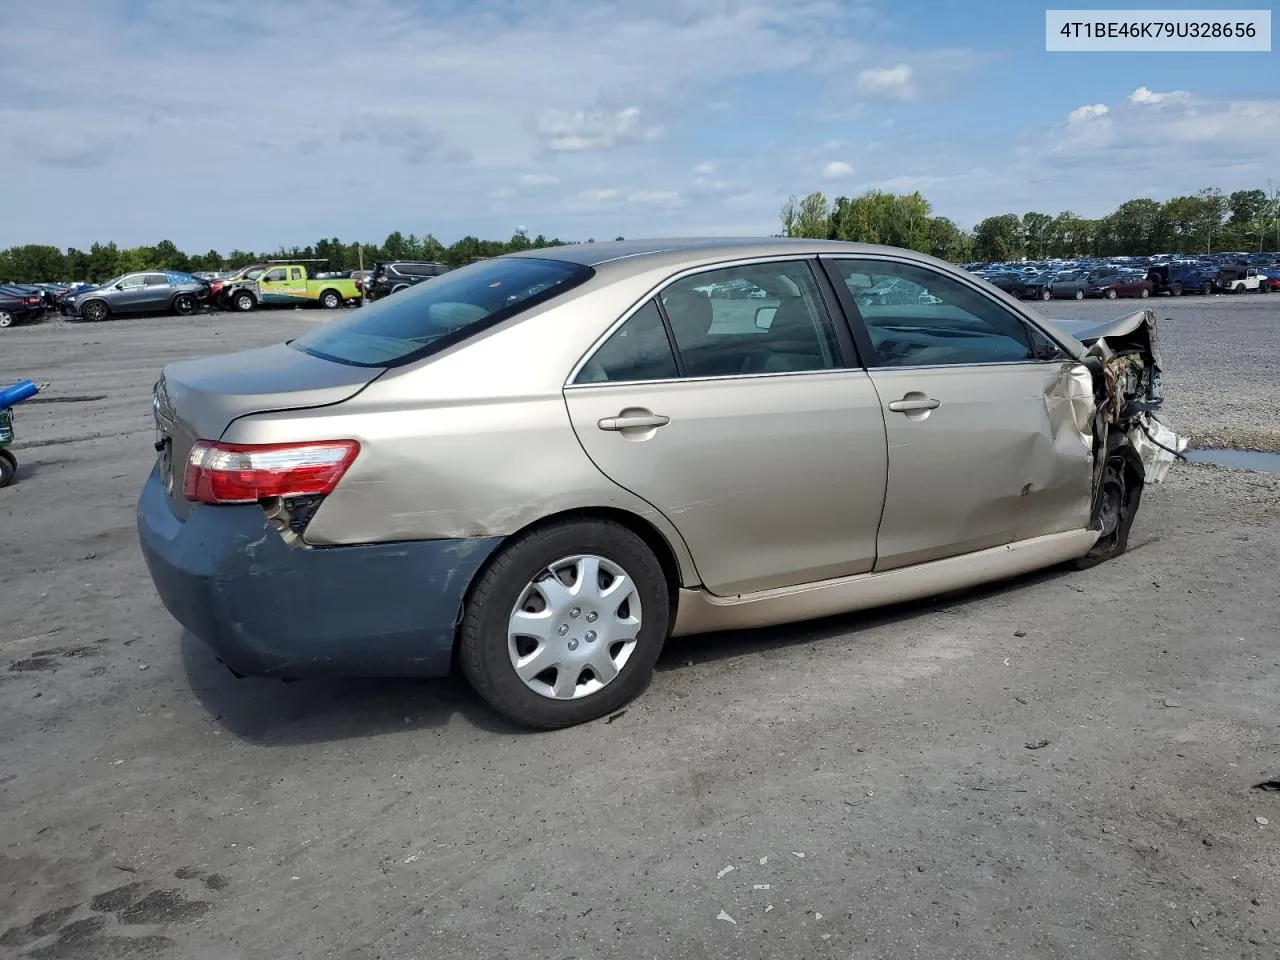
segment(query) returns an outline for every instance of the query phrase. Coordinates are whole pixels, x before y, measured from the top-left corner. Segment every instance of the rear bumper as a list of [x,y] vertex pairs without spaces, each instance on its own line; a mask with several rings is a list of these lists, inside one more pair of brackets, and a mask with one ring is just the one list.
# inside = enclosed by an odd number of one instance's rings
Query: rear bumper
[[229,668],[242,675],[296,678],[316,676],[441,676],[449,673],[455,629],[467,587],[502,538],[421,541],[322,548],[290,547],[280,537],[257,505],[198,507],[183,521],[172,512],[157,470],[153,469],[138,500],[137,519],[141,550],[162,603],[180,624],[208,645]]

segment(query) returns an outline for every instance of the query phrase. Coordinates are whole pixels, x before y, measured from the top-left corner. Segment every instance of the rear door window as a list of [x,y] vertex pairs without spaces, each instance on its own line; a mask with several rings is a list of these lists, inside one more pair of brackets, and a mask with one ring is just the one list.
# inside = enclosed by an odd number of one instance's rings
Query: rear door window
[[651,381],[678,378],[678,370],[674,354],[660,313],[655,302],[650,300],[623,323],[595,353],[578,374],[574,383]]
[[294,348],[325,359],[358,366],[385,367],[402,365],[443,350],[526,310],[562,294],[592,278],[594,271],[585,265],[536,257],[507,257],[479,262],[443,275],[431,284],[418,284],[409,289],[316,328],[290,342]]
[[839,368],[843,364],[838,343],[810,265],[804,260],[751,264],[702,272],[671,283],[660,295],[686,377],[738,376],[766,373],[795,373]]

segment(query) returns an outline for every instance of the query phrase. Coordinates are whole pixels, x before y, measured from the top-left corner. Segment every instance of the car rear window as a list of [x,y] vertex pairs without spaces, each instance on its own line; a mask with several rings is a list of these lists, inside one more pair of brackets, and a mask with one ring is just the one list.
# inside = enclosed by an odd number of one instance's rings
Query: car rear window
[[289,343],[294,348],[318,357],[355,366],[388,367],[409,363],[453,345],[583,283],[595,273],[590,267],[556,260],[527,257],[489,259],[444,274],[430,284],[421,284],[358,310],[344,318],[318,327]]

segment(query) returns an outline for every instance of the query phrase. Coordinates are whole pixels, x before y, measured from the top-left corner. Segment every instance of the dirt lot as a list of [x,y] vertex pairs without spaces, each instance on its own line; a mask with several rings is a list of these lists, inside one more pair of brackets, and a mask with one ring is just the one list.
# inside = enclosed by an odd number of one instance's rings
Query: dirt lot
[[[19,409],[20,482],[0,495],[0,955],[81,958],[591,958],[1254,958],[1274,960],[1280,936],[1280,795],[1250,788],[1280,776],[1280,477],[1183,464],[1147,493],[1128,556],[1087,573],[1052,571],[1000,587],[879,613],[783,629],[672,642],[649,691],[617,719],[546,735],[506,729],[458,681],[311,683],[235,681],[158,604],[135,544],[133,501],[152,462],[149,388],[167,360],[278,340],[316,315],[288,313],[17,328],[0,333],[0,383],[26,376],[52,381],[46,400]],[[1153,301],[1164,323],[1170,421],[1207,441],[1280,450],[1280,296]],[[1053,315],[1109,317],[1129,304],[1048,304]]]

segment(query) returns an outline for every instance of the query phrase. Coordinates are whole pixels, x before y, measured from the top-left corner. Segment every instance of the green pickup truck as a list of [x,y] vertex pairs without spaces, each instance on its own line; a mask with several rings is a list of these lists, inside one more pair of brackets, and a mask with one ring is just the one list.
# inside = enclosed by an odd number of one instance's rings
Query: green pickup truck
[[359,300],[361,295],[356,282],[349,278],[317,278],[312,276],[307,266],[300,264],[281,263],[272,265],[253,279],[246,278],[229,282],[221,293],[231,309],[241,312],[251,311],[259,306],[291,305],[295,306],[311,304],[334,310],[348,302]]

